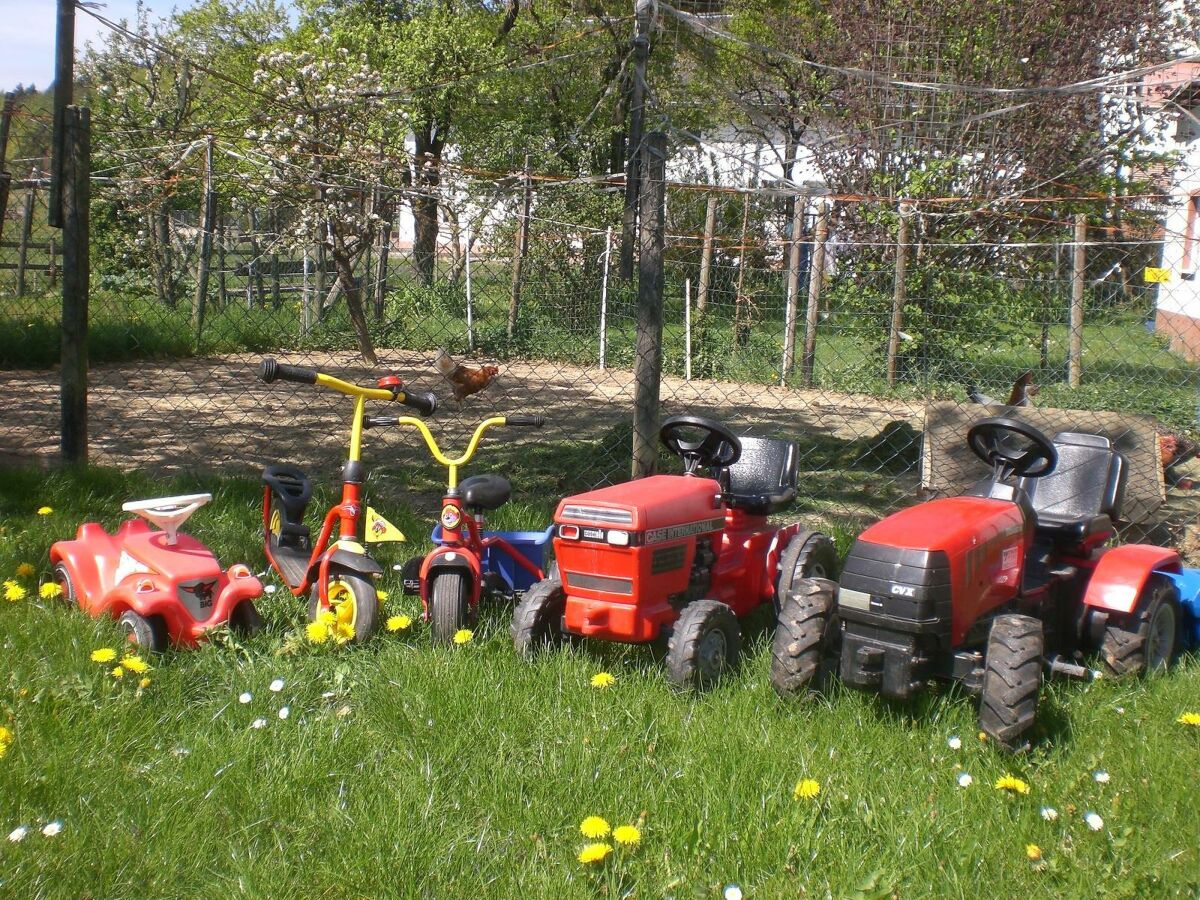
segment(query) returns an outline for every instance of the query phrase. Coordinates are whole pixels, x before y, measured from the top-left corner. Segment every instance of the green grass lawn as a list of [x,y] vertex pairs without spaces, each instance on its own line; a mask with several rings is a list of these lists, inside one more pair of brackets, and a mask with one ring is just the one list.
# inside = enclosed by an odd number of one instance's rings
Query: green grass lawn
[[[225,560],[265,567],[256,536],[258,487],[252,481],[205,479],[158,481],[95,469],[87,474],[8,472],[0,483],[0,575],[11,580],[24,561],[38,572],[17,580],[31,597],[0,604],[4,664],[0,718],[16,736],[0,763],[0,835],[27,826],[22,842],[0,841],[0,894],[7,896],[229,896],[715,897],[734,883],[749,897],[842,896],[1194,896],[1200,888],[1195,779],[1200,763],[1200,731],[1175,722],[1184,711],[1200,711],[1200,663],[1189,657],[1170,675],[1145,682],[1054,683],[1045,691],[1034,752],[1014,759],[979,741],[973,704],[950,690],[901,707],[835,688],[824,698],[784,705],[767,685],[769,631],[764,620],[752,621],[745,663],[737,675],[704,697],[674,692],[649,650],[593,644],[551,653],[530,666],[513,656],[506,609],[487,608],[472,643],[434,650],[423,627],[340,650],[296,644],[302,605],[280,590],[260,604],[270,629],[241,646],[228,639],[155,659],[145,690],[89,659],[94,648],[119,646],[115,627],[36,595],[36,580],[48,578],[47,547],[88,517],[114,526],[123,499],[202,488],[216,495],[188,527]],[[589,814],[641,827],[641,843],[589,868],[575,858],[586,841],[577,828]],[[383,509],[418,545],[429,519],[393,503]],[[389,568],[387,612],[418,613]],[[534,525],[550,510],[547,505],[519,508],[504,525]],[[997,791],[994,781],[1010,772],[1030,784],[1027,796]],[[793,800],[793,788],[805,777],[821,784],[816,800]],[[589,686],[600,670],[617,679],[607,690]],[[1084,822],[1089,811],[1104,819],[1098,832]],[[382,557],[391,564],[413,551],[391,550]],[[47,838],[40,828],[56,820],[63,830]],[[1027,844],[1041,848],[1040,863],[1026,857]]]

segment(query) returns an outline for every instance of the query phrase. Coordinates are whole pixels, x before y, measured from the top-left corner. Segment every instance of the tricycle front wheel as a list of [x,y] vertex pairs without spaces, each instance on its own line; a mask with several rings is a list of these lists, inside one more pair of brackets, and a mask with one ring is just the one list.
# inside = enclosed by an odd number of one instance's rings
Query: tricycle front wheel
[[459,630],[467,628],[470,618],[470,609],[468,587],[468,580],[464,573],[457,571],[444,571],[433,576],[430,592],[431,635],[433,643],[451,643]]
[[[320,600],[319,585],[314,585],[311,591],[308,612],[310,621],[316,621],[321,611],[325,609],[332,611],[335,617],[334,630],[335,638],[360,642],[369,638],[377,628],[379,603],[376,588],[370,580],[357,572],[330,566],[327,586],[328,605],[323,605]],[[341,635],[337,630],[340,624],[343,628],[348,624],[354,633]]]

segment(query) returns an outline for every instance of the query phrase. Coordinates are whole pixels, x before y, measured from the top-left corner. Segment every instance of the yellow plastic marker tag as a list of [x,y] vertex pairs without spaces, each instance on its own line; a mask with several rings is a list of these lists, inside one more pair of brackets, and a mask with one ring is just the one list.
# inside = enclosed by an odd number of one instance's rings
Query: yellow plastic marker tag
[[1144,270],[1144,281],[1147,283],[1169,283],[1171,280],[1171,273],[1169,269],[1152,267],[1146,267]]
[[366,515],[366,522],[365,535],[367,543],[390,542],[405,542],[406,538],[401,531],[368,505]]

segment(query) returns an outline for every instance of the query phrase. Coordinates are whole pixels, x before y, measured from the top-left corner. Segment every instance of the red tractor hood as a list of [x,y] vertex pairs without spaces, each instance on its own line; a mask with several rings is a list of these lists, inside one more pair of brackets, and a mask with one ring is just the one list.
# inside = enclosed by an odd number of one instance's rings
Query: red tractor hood
[[[724,514],[720,501],[721,488],[716,480],[693,476],[657,475],[576,495],[559,502],[554,522],[628,530],[632,532],[648,532],[680,526],[693,526],[699,523],[712,524],[702,530],[719,530],[724,525]],[[686,535],[667,534],[661,539],[670,539]]]
[[860,540],[874,544],[916,550],[964,552],[977,543],[985,542],[1002,533],[1019,532],[1030,526],[1025,522],[1020,507],[1009,501],[978,497],[959,496],[932,500],[892,514],[869,528],[860,535]]

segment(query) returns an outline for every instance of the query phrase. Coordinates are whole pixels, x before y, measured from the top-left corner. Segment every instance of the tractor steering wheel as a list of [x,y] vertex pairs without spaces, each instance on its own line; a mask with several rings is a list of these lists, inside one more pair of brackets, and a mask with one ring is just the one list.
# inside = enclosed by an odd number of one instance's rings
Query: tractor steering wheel
[[977,422],[968,430],[967,439],[969,447],[979,458],[992,467],[1001,469],[1000,477],[1011,476],[1035,478],[1051,473],[1057,464],[1058,454],[1053,444],[1040,430],[1029,424],[1010,417],[988,417]]
[[659,438],[669,451],[683,458],[686,472],[691,473],[700,465],[710,469],[721,469],[734,464],[740,457],[742,448],[739,439],[723,425],[713,420],[695,416],[680,415],[670,417],[662,423]]

